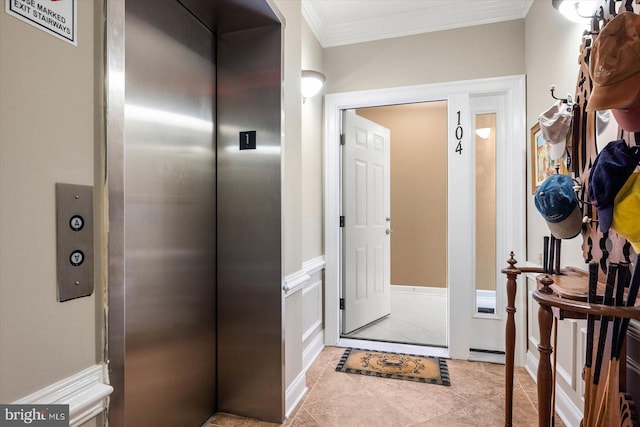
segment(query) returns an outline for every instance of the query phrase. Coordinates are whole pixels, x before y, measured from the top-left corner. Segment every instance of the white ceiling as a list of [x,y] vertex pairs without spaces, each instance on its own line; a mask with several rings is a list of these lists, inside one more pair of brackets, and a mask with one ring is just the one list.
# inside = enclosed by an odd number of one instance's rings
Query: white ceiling
[[328,47],[443,30],[524,18],[534,0],[301,0],[303,14],[311,28],[323,47]]

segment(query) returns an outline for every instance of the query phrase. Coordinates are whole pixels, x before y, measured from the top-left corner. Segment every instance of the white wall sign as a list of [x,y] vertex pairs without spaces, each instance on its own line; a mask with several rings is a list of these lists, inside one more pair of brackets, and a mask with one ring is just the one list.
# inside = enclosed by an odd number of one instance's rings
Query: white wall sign
[[77,7],[76,0],[5,0],[7,13],[41,30],[67,42],[77,46]]

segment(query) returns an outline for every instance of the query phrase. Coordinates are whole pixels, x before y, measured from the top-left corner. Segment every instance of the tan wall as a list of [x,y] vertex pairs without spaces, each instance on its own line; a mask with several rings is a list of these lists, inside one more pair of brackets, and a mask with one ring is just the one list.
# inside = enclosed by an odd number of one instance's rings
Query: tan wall
[[356,113],[390,129],[391,142],[391,227],[393,231],[391,241],[391,283],[395,285],[446,287],[447,251],[447,102],[432,102],[428,103],[358,109]]
[[524,50],[524,20],[516,20],[499,23],[416,35],[336,47],[325,49],[325,69],[327,77],[327,93],[390,87],[521,74],[525,73]]
[[[102,355],[96,352],[97,330],[102,331],[102,323],[96,320],[102,289],[98,281],[93,296],[62,303],[56,301],[56,269],[54,184],[58,182],[94,185],[101,171],[93,165],[99,163],[102,140],[102,56],[101,25],[102,1],[78,1],[77,5],[78,17],[78,46],[74,47],[4,13],[0,13],[0,343],[0,403],[13,401],[94,364]],[[96,256],[96,276],[101,277],[100,257]],[[102,227],[98,219],[96,229]]]

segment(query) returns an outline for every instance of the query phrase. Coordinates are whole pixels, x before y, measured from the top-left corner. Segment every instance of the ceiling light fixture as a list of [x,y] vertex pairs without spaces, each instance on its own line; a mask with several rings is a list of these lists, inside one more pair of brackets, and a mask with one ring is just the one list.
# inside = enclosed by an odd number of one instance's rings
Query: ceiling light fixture
[[326,77],[321,73],[317,71],[307,70],[302,70],[301,87],[301,92],[304,102],[309,98],[316,95],[321,89],[324,84]]
[[586,23],[592,18],[595,6],[596,6],[596,0],[552,0],[552,4],[563,16],[572,21],[578,23]]

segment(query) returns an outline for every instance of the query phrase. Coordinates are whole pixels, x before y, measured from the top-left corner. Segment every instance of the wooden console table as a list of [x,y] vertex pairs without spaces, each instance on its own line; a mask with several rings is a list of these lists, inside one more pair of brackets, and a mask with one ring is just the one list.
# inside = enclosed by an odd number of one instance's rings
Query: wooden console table
[[[551,425],[551,400],[553,384],[551,357],[553,350],[551,343],[551,334],[554,315],[561,319],[567,318],[576,319],[585,318],[587,314],[616,318],[640,319],[640,307],[621,307],[591,304],[586,301],[587,273],[574,269],[563,270],[561,276],[543,275],[543,268],[518,268],[513,253],[508,261],[509,266],[501,271],[507,276],[507,322],[505,334],[506,345],[505,370],[505,427],[511,427],[512,423],[515,338],[515,298],[517,290],[517,276],[523,273],[540,273],[536,280],[540,283],[545,284],[533,292],[533,297],[539,304],[538,316],[540,333],[540,341],[538,347],[540,356],[537,373],[538,411],[538,427],[546,427]],[[598,283],[598,294],[602,294],[605,285]],[[620,424],[630,426],[630,413],[628,416],[629,424]]]

